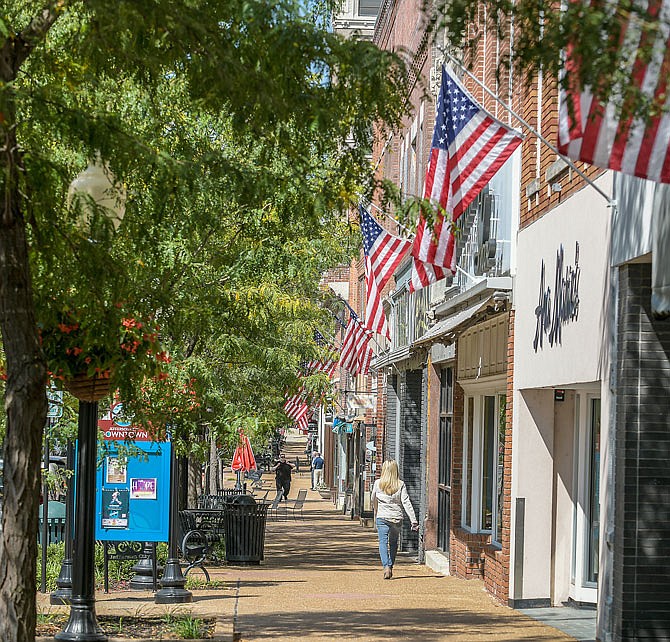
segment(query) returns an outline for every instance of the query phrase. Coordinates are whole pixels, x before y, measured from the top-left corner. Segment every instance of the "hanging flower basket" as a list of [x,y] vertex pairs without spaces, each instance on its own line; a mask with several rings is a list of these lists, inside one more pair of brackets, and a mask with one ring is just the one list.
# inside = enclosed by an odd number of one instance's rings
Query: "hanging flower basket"
[[94,402],[100,400],[108,394],[110,390],[110,373],[95,374],[90,376],[84,373],[64,380],[63,384],[66,390],[81,401],[90,402]]

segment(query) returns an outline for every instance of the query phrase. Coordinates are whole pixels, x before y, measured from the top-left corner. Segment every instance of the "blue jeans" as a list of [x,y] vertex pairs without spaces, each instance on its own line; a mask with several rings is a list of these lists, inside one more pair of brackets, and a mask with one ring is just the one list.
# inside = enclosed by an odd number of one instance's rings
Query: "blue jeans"
[[379,550],[381,562],[383,567],[393,567],[397,551],[400,529],[400,525],[378,518],[376,520],[379,543]]

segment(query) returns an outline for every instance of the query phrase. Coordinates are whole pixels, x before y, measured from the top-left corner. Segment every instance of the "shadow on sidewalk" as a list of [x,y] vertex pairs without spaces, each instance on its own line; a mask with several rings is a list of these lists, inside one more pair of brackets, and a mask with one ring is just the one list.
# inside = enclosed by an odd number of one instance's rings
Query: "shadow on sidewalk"
[[[395,608],[381,608],[373,612],[359,612],[348,610],[337,612],[323,610],[294,613],[289,612],[241,616],[238,625],[244,641],[249,635],[252,640],[277,639],[288,640],[314,636],[376,640],[420,640],[424,642],[443,640],[470,640],[487,639],[514,642],[521,640],[551,641],[566,639],[552,629],[536,630],[529,637],[523,633],[527,618],[519,617],[498,618],[468,611],[449,609],[443,611],[415,608],[406,611],[400,604]],[[498,635],[494,633],[503,620],[507,631]],[[522,629],[514,632],[518,624]]]

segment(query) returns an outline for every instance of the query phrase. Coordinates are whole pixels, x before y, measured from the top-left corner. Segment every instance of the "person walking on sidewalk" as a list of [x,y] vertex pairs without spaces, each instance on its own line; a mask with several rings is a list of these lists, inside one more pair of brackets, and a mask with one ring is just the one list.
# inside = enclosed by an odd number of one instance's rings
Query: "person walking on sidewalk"
[[325,463],[319,452],[315,452],[313,457],[311,466],[313,473],[313,481],[312,490],[324,486],[324,467]]
[[278,493],[282,492],[284,500],[287,500],[290,490],[293,465],[287,462],[284,454],[283,453],[279,455],[279,460],[273,469],[275,473],[276,488]]
[[384,579],[391,579],[393,567],[398,547],[398,541],[403,518],[403,508],[409,518],[414,531],[418,531],[418,523],[405,484],[399,477],[397,461],[393,460],[383,462],[381,475],[380,479],[375,481],[372,491],[372,500],[375,516],[375,522],[378,534],[381,563],[384,568]]

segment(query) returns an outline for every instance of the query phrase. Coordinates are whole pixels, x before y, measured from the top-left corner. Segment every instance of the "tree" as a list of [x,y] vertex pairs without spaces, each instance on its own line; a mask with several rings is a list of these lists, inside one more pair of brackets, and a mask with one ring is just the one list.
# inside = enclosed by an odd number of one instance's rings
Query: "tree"
[[[18,642],[33,640],[35,625],[35,561],[40,444],[46,414],[47,346],[40,343],[64,314],[75,314],[89,347],[119,348],[119,329],[105,319],[151,320],[163,325],[165,334],[184,343],[184,353],[204,336],[197,328],[202,311],[185,296],[185,275],[212,275],[216,285],[198,290],[231,328],[239,322],[238,308],[265,298],[277,309],[292,305],[280,295],[281,281],[261,293],[259,284],[244,280],[261,261],[266,238],[274,245],[310,251],[304,240],[317,230],[327,229],[337,208],[351,196],[365,172],[371,121],[396,123],[402,110],[404,70],[395,57],[363,42],[346,41],[316,26],[298,3],[251,0],[119,0],[9,0],[0,21],[0,323],[6,366],[5,499],[0,547],[0,640]],[[83,233],[77,225],[78,207],[67,207],[67,185],[91,158],[107,163],[129,194],[125,221],[117,234],[95,217],[93,228]],[[129,393],[142,379],[145,362],[129,356],[113,380]],[[291,262],[287,252],[275,252],[272,260],[285,262],[284,283],[292,269],[300,284],[299,261]],[[239,341],[220,330],[213,343],[224,343],[228,354]],[[241,326],[258,330],[263,323],[248,313]],[[244,339],[250,354],[263,335],[260,331]]]

